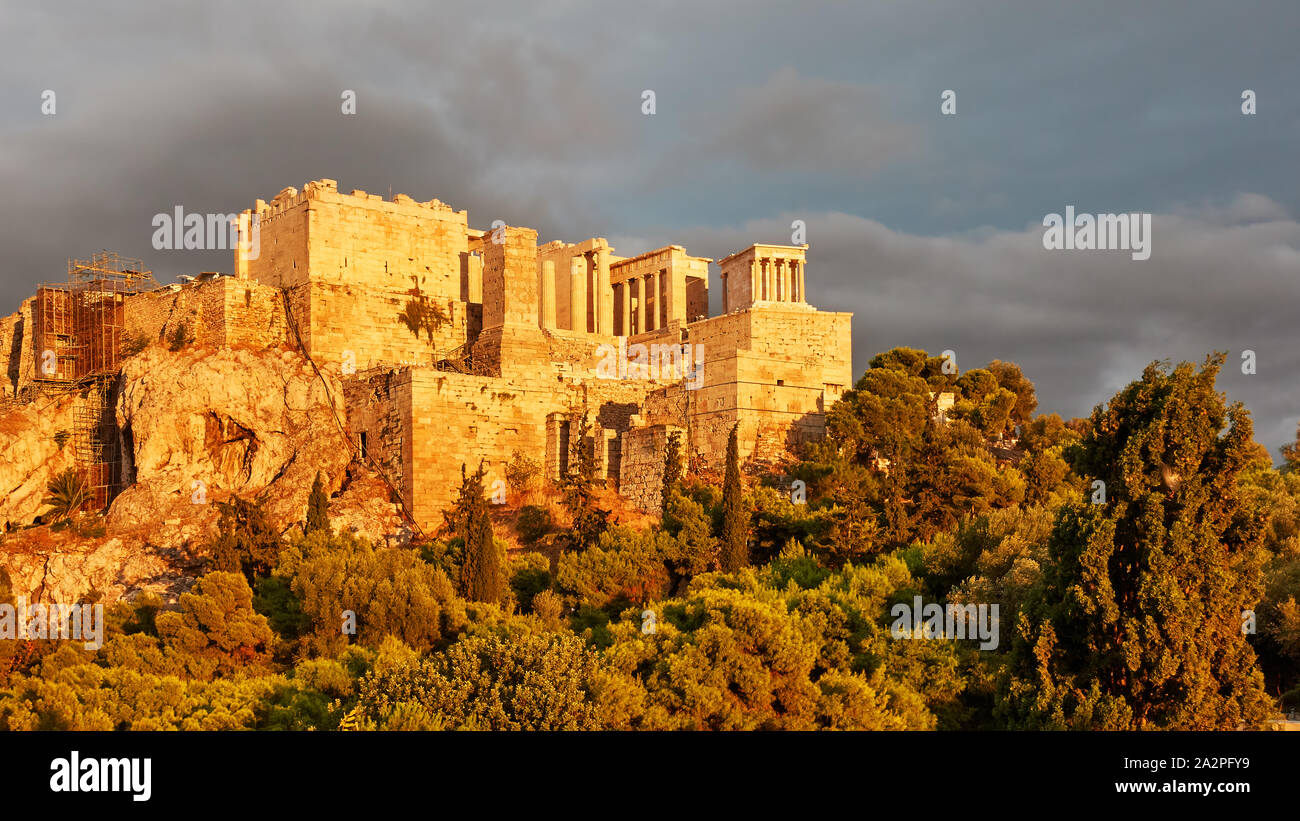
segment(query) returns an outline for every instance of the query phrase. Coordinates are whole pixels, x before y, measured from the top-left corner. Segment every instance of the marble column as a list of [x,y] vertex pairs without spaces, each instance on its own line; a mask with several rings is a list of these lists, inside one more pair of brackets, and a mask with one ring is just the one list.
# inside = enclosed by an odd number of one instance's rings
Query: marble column
[[586,287],[586,268],[585,259],[580,255],[574,255],[570,261],[570,306],[571,330],[582,332],[587,332]]
[[610,278],[610,250],[606,247],[600,247],[594,251],[596,274],[596,304],[598,323],[598,332],[605,335],[615,335],[613,324],[613,296]]
[[552,330],[556,325],[555,282],[555,266],[553,260],[545,260],[542,265],[541,284],[541,327]]
[[652,315],[649,330],[658,330],[661,326],[661,307],[660,276],[657,271],[649,275],[649,279],[651,283],[651,288],[652,304],[650,308]]
[[[638,277],[636,280],[638,288],[637,293],[637,316],[636,331],[638,334],[645,333],[646,329],[646,281],[644,277]],[[633,281],[629,279],[629,283]]]

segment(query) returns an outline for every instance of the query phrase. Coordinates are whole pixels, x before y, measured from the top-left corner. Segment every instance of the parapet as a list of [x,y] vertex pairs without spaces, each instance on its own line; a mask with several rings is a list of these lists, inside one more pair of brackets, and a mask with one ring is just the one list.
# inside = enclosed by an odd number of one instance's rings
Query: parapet
[[466,216],[466,211],[457,212],[450,206],[437,199],[421,202],[403,193],[394,194],[387,201],[382,194],[372,194],[356,188],[349,194],[340,193],[335,179],[322,179],[307,182],[301,191],[293,187],[285,187],[269,203],[259,198],[250,213],[256,213],[260,219],[272,219],[282,213],[293,210],[305,203],[313,201],[343,205],[358,205],[363,203],[368,207],[380,207],[386,210],[418,212],[436,212],[440,214]]

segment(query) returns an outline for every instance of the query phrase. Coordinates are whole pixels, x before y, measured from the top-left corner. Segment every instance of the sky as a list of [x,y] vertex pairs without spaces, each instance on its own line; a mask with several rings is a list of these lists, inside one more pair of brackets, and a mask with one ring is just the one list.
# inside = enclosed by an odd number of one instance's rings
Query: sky
[[[395,2],[171,3],[163,7],[77,2],[33,4],[0,0],[0,181],[6,201],[0,223],[0,313],[15,310],[39,282],[65,279],[67,260],[105,248],[143,259],[158,279],[232,268],[231,252],[153,250],[153,217],[164,212],[231,213],[316,178],[336,179],[340,187],[445,201],[483,229],[497,219],[538,229],[540,242],[605,237],[625,257],[671,243],[715,260],[755,242],[789,244],[796,219],[806,224],[808,301],[821,309],[852,312],[855,377],[875,353],[902,345],[952,353],[963,371],[995,359],[1019,363],[1037,387],[1041,411],[1083,417],[1157,360],[1202,362],[1212,350],[1228,353],[1219,388],[1252,411],[1257,439],[1272,451],[1293,439],[1300,416],[1300,340],[1292,321],[1300,277],[1300,5],[1294,1],[1057,3],[967,0],[831,3],[805,2]],[[1151,258],[1119,250],[1047,250],[1043,218],[1071,206],[1079,213],[1151,213]],[[1255,114],[1242,113],[1244,90],[1254,91]],[[356,114],[343,114],[342,95],[356,95]],[[1242,373],[1244,351],[1254,352],[1255,373]],[[940,110],[948,90],[955,93],[955,114]],[[645,91],[654,91],[654,113],[644,113]]]

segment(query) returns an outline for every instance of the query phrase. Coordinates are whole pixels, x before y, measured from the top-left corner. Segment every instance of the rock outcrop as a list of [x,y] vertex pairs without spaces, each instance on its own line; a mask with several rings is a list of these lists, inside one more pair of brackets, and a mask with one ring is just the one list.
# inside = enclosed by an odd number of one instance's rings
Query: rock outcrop
[[116,418],[131,460],[125,467],[129,486],[113,503],[109,516],[110,531],[145,524],[163,529],[160,537],[172,545],[192,540],[192,524],[215,518],[211,503],[234,494],[259,497],[272,523],[284,529],[302,520],[315,474],[319,471],[330,491],[339,489],[352,454],[329,402],[343,395],[337,380],[327,375],[329,390],[302,356],[292,351],[207,350],[199,349],[172,353],[155,346],[125,362]]
[[[37,527],[8,533],[0,550],[14,592],[35,600],[72,602],[94,589],[108,601],[146,589],[173,600],[204,567],[203,545],[215,532],[218,514],[215,503],[236,495],[259,498],[272,524],[285,531],[303,520],[312,483],[318,470],[331,494],[343,487],[352,453],[329,402],[343,396],[336,378],[321,379],[301,355],[293,351],[193,348],[173,353],[156,344],[123,362],[115,414],[122,442],[124,489],[113,502],[101,529]],[[19,526],[29,524],[39,512],[48,479],[75,464],[71,442],[59,447],[55,433],[71,429],[75,395],[16,406],[0,418],[0,481],[3,485],[0,513]],[[330,505],[335,529],[382,542],[408,544],[411,536],[381,479],[354,464],[355,479]]]
[[0,525],[20,526],[30,524],[45,507],[43,500],[49,480],[59,473],[74,466],[73,445],[71,440],[75,394],[64,394],[56,396],[41,397],[29,404],[14,405],[0,414]]

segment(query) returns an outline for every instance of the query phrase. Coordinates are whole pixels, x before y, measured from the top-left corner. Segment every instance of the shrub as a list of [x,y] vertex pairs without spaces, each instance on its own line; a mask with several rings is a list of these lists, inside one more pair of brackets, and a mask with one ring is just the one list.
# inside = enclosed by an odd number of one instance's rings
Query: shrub
[[546,508],[534,505],[528,505],[521,509],[515,525],[516,530],[524,541],[531,543],[536,541],[551,531],[553,523],[550,513]]

